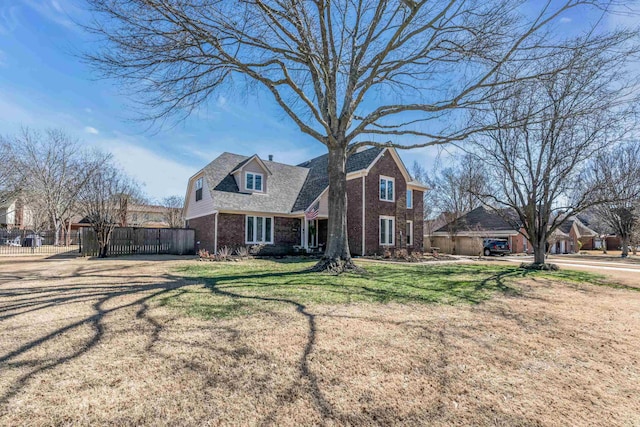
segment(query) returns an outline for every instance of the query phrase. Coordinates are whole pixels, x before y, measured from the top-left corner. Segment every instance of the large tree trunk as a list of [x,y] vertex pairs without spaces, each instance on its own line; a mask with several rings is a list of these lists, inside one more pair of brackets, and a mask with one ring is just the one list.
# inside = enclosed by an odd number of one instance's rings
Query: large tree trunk
[[628,257],[629,249],[629,236],[627,235],[623,235],[621,241],[622,250],[621,257],[625,258]]
[[313,267],[313,271],[326,271],[338,273],[348,270],[357,270],[352,261],[349,248],[347,230],[347,191],[346,168],[347,150],[346,146],[329,147],[328,163],[329,189],[328,193],[329,201],[327,245],[322,259]]
[[59,219],[54,217],[53,219],[54,227],[54,246],[59,246],[60,242],[61,223]]
[[544,239],[538,239],[537,241],[533,243],[534,259],[534,264],[544,264],[545,262],[546,248],[546,243]]

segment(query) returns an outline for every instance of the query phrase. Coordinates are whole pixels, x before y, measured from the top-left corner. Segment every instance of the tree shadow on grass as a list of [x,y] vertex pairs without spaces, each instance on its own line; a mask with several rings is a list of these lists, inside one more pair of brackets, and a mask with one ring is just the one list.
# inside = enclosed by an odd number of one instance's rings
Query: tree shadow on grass
[[[311,275],[305,271],[265,272],[248,272],[203,278],[207,294],[229,300],[218,304],[217,311],[220,317],[242,314],[246,301],[261,304],[282,304],[293,308],[305,321],[306,338],[297,361],[298,379],[279,398],[284,404],[298,386],[303,386],[322,419],[357,424],[363,421],[354,414],[341,412],[334,407],[321,387],[322,380],[310,367],[310,358],[317,344],[317,315],[308,307],[319,299],[309,297],[309,293],[315,291],[339,296],[339,303],[354,300],[373,302],[425,303],[442,302],[464,302],[476,304],[487,298],[485,294],[497,291],[507,293],[512,291],[506,280],[513,272],[500,270],[481,280],[465,278],[456,281],[455,275],[461,270],[447,267],[439,267],[422,272],[426,279],[438,277],[446,283],[441,286],[402,281],[404,276],[400,269],[389,268],[386,274],[366,275],[344,275],[354,283],[340,282],[340,277],[317,274]],[[163,324],[148,314],[153,301],[167,301],[180,299],[191,291],[184,287],[198,283],[175,275],[159,275],[155,277],[163,283],[136,283],[136,278],[147,282],[152,276],[146,275],[132,275],[125,271],[122,275],[128,282],[123,285],[92,285],[93,279],[112,278],[123,269],[111,271],[94,267],[77,271],[69,277],[80,277],[83,283],[65,284],[32,288],[30,297],[28,287],[0,287],[7,302],[0,301],[0,322],[17,316],[71,304],[90,303],[92,313],[25,343],[0,357],[0,368],[28,368],[27,372],[19,374],[0,395],[0,405],[4,405],[26,387],[34,377],[79,358],[93,349],[105,339],[105,317],[125,309],[136,308],[135,317],[150,324],[145,351],[152,352],[162,333]],[[59,337],[78,331],[88,325],[91,334],[63,355],[25,359],[31,350],[42,349],[49,351]],[[263,419],[264,423],[276,423],[279,412],[276,404],[273,411]],[[394,421],[389,412],[380,407],[376,416],[381,420]],[[252,349],[241,348],[231,356],[239,357]],[[199,370],[197,363],[193,361],[184,368]],[[447,364],[446,354],[442,353],[439,364]],[[433,296],[439,292],[448,297],[441,300]],[[441,413],[443,409],[440,403],[435,413]],[[447,388],[446,379],[442,379],[442,387]]]
[[[214,311],[221,317],[232,314],[235,308],[242,311],[243,305],[237,300],[261,303],[275,303],[288,305],[305,318],[307,323],[307,334],[306,343],[298,360],[298,381],[291,386],[285,397],[302,383],[307,383],[310,396],[323,419],[332,419],[340,422],[357,423],[360,418],[352,418],[349,414],[339,413],[322,391],[318,377],[310,368],[310,356],[314,350],[317,338],[317,316],[309,308],[309,303],[320,302],[309,293],[318,292],[322,295],[329,294],[338,295],[338,303],[350,303],[353,299],[376,303],[382,302],[417,303],[461,302],[477,304],[489,298],[495,292],[511,295],[519,295],[518,290],[507,283],[507,278],[518,277],[521,273],[512,269],[497,271],[481,279],[454,277],[462,274],[459,267],[438,266],[420,270],[428,285],[422,286],[406,279],[406,269],[389,267],[384,275],[370,273],[335,276],[323,274],[310,274],[307,270],[291,271],[243,273],[200,278],[212,296],[228,299],[227,309],[220,310],[221,304],[215,304]],[[275,423],[279,409],[275,409],[263,420],[262,424]],[[435,412],[443,415],[444,410],[441,400]],[[447,364],[446,355],[442,354],[440,364]],[[467,269],[463,268],[462,273],[476,272],[473,268]],[[441,388],[447,388],[446,379],[442,379]],[[177,296],[170,294],[163,298],[170,299]],[[439,339],[444,340],[441,332]]]
[[[40,337],[27,342],[15,349],[0,356],[0,371],[3,366],[12,368],[28,366],[33,368],[14,379],[4,392],[0,394],[0,405],[4,405],[24,388],[30,380],[39,374],[65,364],[84,355],[100,343],[104,335],[104,317],[124,309],[139,306],[138,317],[143,317],[148,306],[147,302],[167,292],[178,289],[188,284],[183,280],[157,284],[119,285],[97,287],[80,285],[26,289],[36,293],[45,292],[44,296],[35,297],[30,301],[21,301],[15,304],[7,303],[0,304],[0,322],[11,318],[66,305],[94,301],[91,305],[93,314],[81,318],[81,319],[60,327]],[[54,341],[65,334],[74,333],[86,325],[90,326],[91,336],[66,355],[21,361],[31,350],[46,349],[48,345],[54,345]],[[1,298],[24,294],[24,289],[16,288],[3,288]],[[117,304],[115,299],[124,297],[142,295],[130,302]],[[152,323],[154,330],[150,340],[157,339],[160,325]],[[89,292],[77,292],[81,290],[89,290]]]

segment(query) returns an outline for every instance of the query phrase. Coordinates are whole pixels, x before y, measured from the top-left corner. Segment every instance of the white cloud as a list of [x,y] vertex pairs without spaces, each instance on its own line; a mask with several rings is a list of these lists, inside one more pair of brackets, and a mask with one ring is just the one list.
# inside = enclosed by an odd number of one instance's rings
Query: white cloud
[[93,110],[92,109],[87,107],[87,108],[84,109],[85,112],[89,114],[92,114]]
[[572,22],[572,19],[570,18],[564,17],[560,19],[560,23],[568,23]]
[[97,142],[98,147],[107,152],[112,153],[116,162],[120,165],[127,174],[142,184],[144,192],[153,199],[158,200],[171,195],[183,195],[186,190],[187,181],[198,169],[177,162],[149,149],[142,147],[131,140],[126,138],[106,139]]
[[57,24],[72,30],[78,31],[82,30],[72,21],[71,16],[77,16],[79,13],[79,9],[69,1],[65,0],[58,1],[56,0],[22,0],[23,3],[46,19]]
[[0,67],[2,67],[6,65],[6,55],[4,51],[0,50]]
[[4,7],[0,7],[0,35],[4,35],[8,34],[13,31],[17,27],[18,23],[17,15],[18,7],[14,5],[15,6]]
[[99,132],[96,128],[89,126],[88,126],[84,128],[84,131],[87,133],[96,135],[100,133]]

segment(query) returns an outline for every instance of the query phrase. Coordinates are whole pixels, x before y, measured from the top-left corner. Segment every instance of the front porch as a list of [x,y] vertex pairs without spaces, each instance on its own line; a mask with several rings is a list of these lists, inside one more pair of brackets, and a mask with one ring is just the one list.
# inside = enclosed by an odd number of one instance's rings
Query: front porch
[[301,224],[301,238],[300,245],[296,245],[293,247],[295,252],[301,252],[311,254],[318,254],[323,253],[326,247],[328,226],[328,218],[316,217],[318,218],[312,219],[300,218]]

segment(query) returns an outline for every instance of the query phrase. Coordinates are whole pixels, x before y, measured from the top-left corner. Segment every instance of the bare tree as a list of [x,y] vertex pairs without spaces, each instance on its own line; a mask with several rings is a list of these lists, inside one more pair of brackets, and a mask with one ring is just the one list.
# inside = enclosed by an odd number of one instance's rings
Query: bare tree
[[[513,82],[514,76],[503,72],[508,65],[543,60],[562,51],[561,35],[548,32],[556,19],[573,8],[607,6],[610,1],[586,0],[550,0],[524,8],[520,0],[483,1],[479,0],[323,0],[315,1],[249,0],[241,2],[214,0],[89,0],[96,18],[86,28],[103,38],[103,49],[86,54],[87,59],[105,76],[122,80],[148,109],[150,119],[182,118],[209,100],[216,91],[236,85],[238,76],[263,88],[300,130],[328,148],[329,202],[328,243],[322,260],[315,268],[339,271],[353,267],[347,240],[346,158],[361,146],[412,148],[463,140],[479,130],[477,126],[460,126],[460,113],[478,108],[485,102],[487,91]],[[518,80],[532,78],[531,69],[519,66]]]
[[6,194],[11,186],[11,176],[13,171],[15,170],[12,164],[8,142],[8,141],[0,138],[0,195]]
[[164,211],[163,215],[165,220],[169,225],[170,228],[182,228],[184,224],[183,208],[184,206],[184,198],[180,196],[174,195],[163,199],[162,204]]
[[458,218],[462,215],[478,207],[483,205],[483,198],[481,195],[487,192],[487,175],[484,169],[484,165],[471,155],[464,155],[457,160],[456,164],[445,169],[434,175],[434,200],[436,205],[440,212],[446,213],[453,220]]
[[110,161],[105,161],[90,177],[79,195],[78,205],[83,215],[89,222],[95,233],[99,251],[99,257],[103,258],[108,255],[108,249],[112,233],[115,227],[119,225],[123,216],[125,215],[129,199],[138,192],[137,184],[130,179]]
[[105,156],[92,156],[80,147],[79,143],[60,129],[50,129],[42,133],[25,128],[16,136],[4,138],[11,164],[20,177],[14,178],[27,208],[30,204],[40,212],[45,212],[55,232],[54,245],[60,244],[61,229],[64,222],[71,214],[78,195],[97,166]]
[[622,247],[622,257],[628,256],[629,245],[635,242],[635,231],[640,221],[640,144],[634,142],[621,145],[612,150],[603,151],[591,162],[585,181],[589,186],[597,187],[598,191],[595,197],[608,202],[594,206],[593,211],[599,220],[603,223],[621,239]]
[[580,183],[580,172],[589,160],[624,137],[628,129],[626,121],[629,117],[629,90],[633,89],[632,79],[624,73],[627,55],[618,39],[602,39],[601,44],[589,49],[579,46],[560,60],[567,65],[562,67],[550,63],[552,69],[560,70],[533,80],[519,83],[510,88],[496,93],[489,118],[482,117],[486,122],[499,125],[497,129],[486,132],[473,139],[473,152],[479,161],[484,162],[493,190],[482,195],[493,201],[497,208],[507,207],[518,216],[516,220],[523,226],[525,235],[533,245],[535,264],[544,264],[546,244],[561,224],[574,215],[602,201],[596,196],[604,194],[595,187],[587,188]]

